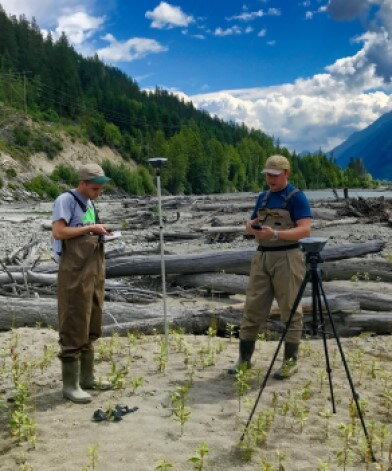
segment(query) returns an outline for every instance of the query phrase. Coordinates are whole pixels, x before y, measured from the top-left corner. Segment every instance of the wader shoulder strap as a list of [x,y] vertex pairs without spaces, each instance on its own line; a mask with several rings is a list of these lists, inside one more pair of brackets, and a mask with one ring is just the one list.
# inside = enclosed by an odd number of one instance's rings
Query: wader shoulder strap
[[[87,211],[87,205],[78,198],[75,194],[75,193],[70,190],[68,190],[67,193],[71,194],[74,198],[84,213]],[[96,208],[93,202],[91,201],[92,206],[94,210],[95,218],[95,222],[98,224],[100,224],[100,220],[97,209]]]
[[266,191],[262,201],[261,204],[260,208],[265,208],[267,204],[271,191],[269,190],[267,191]]
[[290,200],[294,195],[300,191],[298,188],[295,188],[285,197],[285,201],[284,201],[282,209],[285,209],[287,206]]

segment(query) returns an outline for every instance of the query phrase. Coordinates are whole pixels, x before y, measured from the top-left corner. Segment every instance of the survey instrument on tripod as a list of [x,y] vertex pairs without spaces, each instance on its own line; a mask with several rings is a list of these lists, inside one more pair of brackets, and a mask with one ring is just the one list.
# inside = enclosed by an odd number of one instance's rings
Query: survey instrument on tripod
[[320,333],[323,340],[324,351],[333,413],[336,413],[336,409],[332,379],[332,372],[327,342],[327,334],[322,301],[324,304],[325,310],[332,330],[332,334],[336,341],[341,358],[350,387],[364,434],[366,438],[370,453],[373,461],[376,461],[359,402],[359,396],[355,388],[340,340],[332,316],[326,295],[322,284],[321,275],[318,266],[323,260],[320,253],[327,242],[327,238],[315,237],[310,237],[299,240],[300,246],[305,253],[306,267],[306,271],[304,279],[300,287],[276,350],[273,356],[271,363],[263,380],[257,397],[240,440],[242,442],[244,438],[274,365],[283,342],[289,329],[294,315],[303,296],[307,283],[311,281],[312,293],[312,336],[318,338]]

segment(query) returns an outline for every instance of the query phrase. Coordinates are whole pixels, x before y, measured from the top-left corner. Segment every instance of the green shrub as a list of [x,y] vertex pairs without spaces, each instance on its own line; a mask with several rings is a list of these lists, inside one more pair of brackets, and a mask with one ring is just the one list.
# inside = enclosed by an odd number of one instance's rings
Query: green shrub
[[54,199],[62,192],[58,185],[46,177],[42,175],[38,175],[25,183],[26,189],[36,192],[39,196],[44,197],[49,197]]
[[29,128],[25,126],[18,126],[13,130],[14,140],[15,145],[24,147],[28,146],[31,136],[31,132]]
[[6,174],[8,178],[15,178],[17,175],[17,173],[15,169],[13,168],[7,168],[5,171]]
[[112,179],[116,186],[130,194],[143,195],[147,193],[152,194],[154,191],[154,187],[151,178],[146,170],[140,167],[135,171],[132,171],[124,165],[115,165],[108,161],[104,161],[102,165],[106,175]]
[[62,142],[57,138],[53,137],[48,134],[37,134],[32,140],[30,145],[31,149],[35,152],[43,152],[47,154],[48,158],[52,160],[56,155],[59,151],[60,152],[63,148]]
[[0,176],[0,188],[3,188],[4,184],[3,178]]
[[61,164],[56,167],[52,173],[50,178],[54,181],[59,182],[61,181],[71,186],[77,186],[79,181],[78,174],[76,170],[72,166]]

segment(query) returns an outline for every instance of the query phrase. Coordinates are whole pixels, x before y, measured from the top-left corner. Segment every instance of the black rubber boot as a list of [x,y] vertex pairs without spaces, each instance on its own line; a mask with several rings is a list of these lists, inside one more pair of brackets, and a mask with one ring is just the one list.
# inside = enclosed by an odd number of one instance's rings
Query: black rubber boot
[[290,377],[298,371],[297,361],[298,355],[299,344],[295,343],[285,342],[284,355],[284,359],[282,365],[279,369],[274,372],[273,377],[280,380],[286,379]]
[[251,367],[251,358],[255,348],[255,340],[240,340],[239,345],[239,357],[237,361],[233,366],[228,369],[228,373],[232,375],[236,374],[238,369],[242,364],[246,363],[248,369],[252,368]]

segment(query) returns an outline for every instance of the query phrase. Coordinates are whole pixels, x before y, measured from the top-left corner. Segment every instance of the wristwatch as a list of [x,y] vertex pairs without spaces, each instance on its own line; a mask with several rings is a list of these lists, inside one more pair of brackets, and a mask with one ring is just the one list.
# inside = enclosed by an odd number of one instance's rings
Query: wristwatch
[[274,230],[273,235],[271,240],[275,241],[279,240],[278,233],[278,231],[276,230]]

